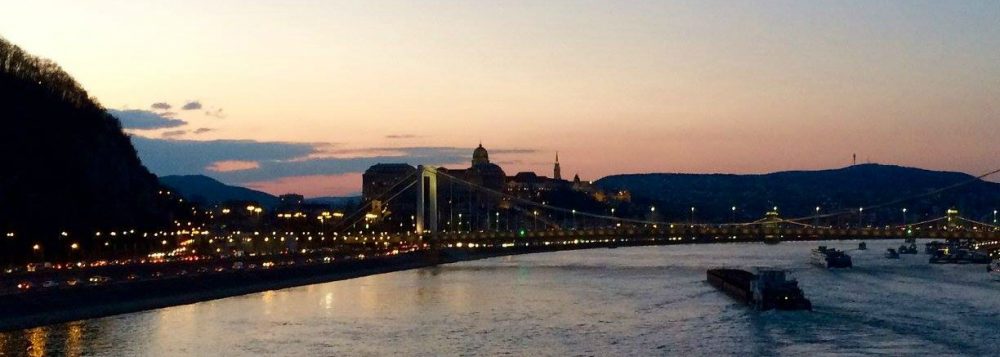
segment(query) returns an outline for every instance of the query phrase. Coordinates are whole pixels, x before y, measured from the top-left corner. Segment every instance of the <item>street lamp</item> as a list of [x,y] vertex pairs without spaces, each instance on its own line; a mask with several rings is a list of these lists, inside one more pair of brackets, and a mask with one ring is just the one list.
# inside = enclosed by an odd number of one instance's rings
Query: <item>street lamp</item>
[[903,225],[905,226],[907,221],[906,216],[907,208],[903,207],[905,208],[902,208],[902,213]]
[[859,222],[858,227],[861,228],[862,226],[863,208],[864,207],[859,207]]
[[735,218],[736,207],[735,205],[731,207],[731,223],[735,223],[736,219]]
[[694,223],[694,219],[695,207],[692,206],[690,209],[691,213],[690,223],[692,224]]
[[814,218],[814,226],[818,226],[819,215],[821,208],[820,206],[816,206],[815,209],[815,213],[816,211]]

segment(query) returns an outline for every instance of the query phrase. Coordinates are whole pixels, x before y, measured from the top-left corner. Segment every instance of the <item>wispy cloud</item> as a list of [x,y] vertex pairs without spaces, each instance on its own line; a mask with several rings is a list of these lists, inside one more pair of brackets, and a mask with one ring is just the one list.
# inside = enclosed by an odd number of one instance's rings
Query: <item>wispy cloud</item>
[[227,117],[228,116],[224,113],[222,108],[218,108],[216,109],[208,110],[204,112],[205,115],[221,119],[223,119]]
[[[157,175],[193,174],[205,174],[230,184],[247,185],[275,192],[292,190],[315,195],[356,192],[360,184],[360,174],[373,165],[380,163],[398,163],[467,166],[474,147],[423,147],[417,146],[401,147],[343,148],[333,143],[270,142],[247,140],[219,140],[203,141],[168,138],[153,138],[135,135],[132,140],[144,164]],[[537,150],[520,148],[508,149],[490,149],[491,154],[516,154],[537,152]],[[504,163],[517,163],[516,159]]]
[[228,160],[226,161],[221,161],[215,162],[205,168],[206,170],[214,172],[227,172],[247,170],[256,169],[260,167],[259,162],[253,161]]
[[180,108],[183,110],[197,110],[202,109],[202,104],[198,101],[190,101],[185,104]]
[[[194,174],[198,173],[207,174],[229,183],[238,183],[274,180],[284,177],[318,175],[334,175],[362,172],[373,164],[391,162],[409,162],[415,164],[457,164],[466,162],[471,152],[469,148],[430,147],[384,148],[392,151],[375,151],[375,155],[360,155],[348,157],[313,156],[328,150],[329,144],[282,142],[266,142],[247,140],[221,140],[203,141],[133,136],[132,140],[144,164],[157,175]],[[257,166],[239,170],[220,170],[219,162],[253,162]]]
[[213,131],[215,129],[207,128],[200,128],[193,130],[192,133],[196,134],[200,134]]
[[412,134],[392,134],[384,136],[387,139],[410,139],[419,137],[419,136]]
[[172,108],[173,107],[169,104],[165,102],[156,102],[158,103],[154,103],[150,106],[152,109],[159,110],[168,110]]
[[122,110],[112,109],[108,109],[107,112],[118,119],[124,128],[129,129],[138,129],[142,130],[171,128],[185,125],[187,122],[183,120],[169,117],[166,113],[156,113],[148,110],[130,109]]
[[161,136],[166,138],[170,138],[174,137],[181,136],[187,133],[187,131],[185,130],[169,130],[171,131],[166,131],[161,133]]
[[540,151],[536,149],[518,148],[505,149],[501,148],[502,149],[491,149],[488,151],[492,154],[532,154]]

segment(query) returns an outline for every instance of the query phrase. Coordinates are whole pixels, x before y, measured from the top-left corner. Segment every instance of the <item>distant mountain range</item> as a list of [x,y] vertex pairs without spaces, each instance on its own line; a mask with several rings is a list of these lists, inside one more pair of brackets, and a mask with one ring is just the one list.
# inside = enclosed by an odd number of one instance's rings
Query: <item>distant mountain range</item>
[[237,186],[227,185],[210,177],[202,175],[172,175],[159,178],[161,184],[172,189],[187,199],[200,204],[215,204],[227,201],[253,201],[269,208],[278,206],[279,200],[276,196],[263,192]]
[[[202,204],[215,204],[227,201],[254,201],[268,208],[277,207],[280,201],[278,197],[264,192],[238,186],[228,185],[204,175],[172,175],[159,178],[161,184],[174,190],[190,201]],[[360,200],[360,196],[349,196],[347,197],[326,197],[306,198],[306,203],[322,204],[334,206],[356,205]]]
[[[884,203],[926,194],[934,190],[969,181],[974,181],[959,188],[890,205],[882,209],[867,211],[866,221],[899,223],[902,219],[902,207],[907,207],[910,223],[922,217],[941,217],[947,208],[956,207],[965,217],[992,221],[992,211],[1000,207],[1000,184],[979,180],[968,174],[953,172],[943,172],[889,165],[863,164],[837,169],[813,171],[792,171],[753,175],[657,173],[643,174],[612,175],[596,181],[596,185],[607,190],[629,190],[636,202],[654,205],[657,211],[669,218],[684,220],[691,219],[691,207],[695,207],[694,218],[701,221],[729,221],[735,216],[739,221],[763,217],[764,212],[776,206],[784,217],[808,216],[815,213],[817,205],[823,214],[837,210],[855,210],[859,207]],[[735,214],[732,210],[733,205],[737,207]]]
[[[800,217],[814,214],[818,205],[821,214],[907,199],[883,208],[865,211],[865,223],[899,223],[902,219],[901,207],[907,207],[909,223],[928,217],[941,217],[947,208],[958,208],[964,217],[991,222],[993,210],[1000,208],[1000,184],[979,180],[965,173],[935,171],[890,165],[862,164],[838,169],[811,171],[791,171],[749,175],[657,173],[613,175],[596,180],[595,185],[609,191],[628,190],[632,195],[634,204],[619,210],[622,214],[641,215],[644,206],[654,206],[661,219],[684,221],[691,219],[691,207],[695,207],[694,219],[698,221],[721,222],[734,220],[744,221],[757,219],[776,205],[783,217]],[[227,185],[204,175],[162,176],[159,181],[195,203],[211,204],[234,200],[254,201],[271,208],[278,206],[279,200],[275,195],[238,186]],[[306,199],[307,203],[347,206],[358,205],[360,196],[344,197],[319,197]],[[961,183],[969,183],[960,187],[931,195],[927,193]]]

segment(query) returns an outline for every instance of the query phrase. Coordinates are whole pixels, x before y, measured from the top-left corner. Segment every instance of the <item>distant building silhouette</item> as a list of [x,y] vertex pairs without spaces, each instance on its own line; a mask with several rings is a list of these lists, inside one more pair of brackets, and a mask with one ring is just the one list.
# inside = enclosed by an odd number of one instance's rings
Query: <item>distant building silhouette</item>
[[389,189],[400,181],[416,172],[417,169],[411,165],[403,163],[380,163],[372,166],[362,174],[362,179],[363,183],[362,192],[362,198],[363,202],[368,202],[382,195]]
[[[468,230],[473,228],[484,229],[494,228],[504,220],[517,220],[519,216],[508,212],[512,207],[509,200],[470,186],[477,186],[538,202],[560,202],[576,205],[582,209],[589,207],[593,209],[609,199],[617,200],[628,199],[627,192],[607,195],[587,181],[580,181],[578,174],[573,182],[563,180],[557,152],[554,164],[552,178],[538,175],[534,172],[521,172],[509,177],[500,166],[490,162],[488,150],[480,143],[473,151],[469,167],[462,169],[438,168],[438,206],[441,210],[439,224],[445,230]],[[372,204],[368,211],[373,215],[372,223],[381,224],[388,229],[408,229],[414,224],[411,216],[415,214],[415,203],[416,187],[411,188],[412,192],[404,192],[387,203],[384,196],[391,187],[416,171],[416,167],[406,164],[378,164],[369,168],[363,175],[363,202]]]

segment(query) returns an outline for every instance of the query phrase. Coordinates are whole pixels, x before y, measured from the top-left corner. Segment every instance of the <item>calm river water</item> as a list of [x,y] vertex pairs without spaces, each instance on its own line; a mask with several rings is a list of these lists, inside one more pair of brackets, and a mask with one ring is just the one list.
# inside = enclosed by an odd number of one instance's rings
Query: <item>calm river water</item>
[[[690,245],[586,250],[496,258],[260,293],[182,306],[0,334],[0,354],[19,355],[177,356],[182,355],[235,356],[321,356],[558,355],[781,355],[862,354],[899,355],[1000,355],[1000,282],[991,281],[983,265],[929,265],[924,254],[889,261],[881,256],[886,248],[902,242],[869,242],[870,250],[849,252],[855,259],[855,269],[830,271],[809,265],[809,251],[816,243]],[[743,267],[768,266],[789,268],[815,306],[814,312],[753,312],[705,283],[705,269],[718,266]],[[825,243],[843,249],[857,248],[857,241]]]

